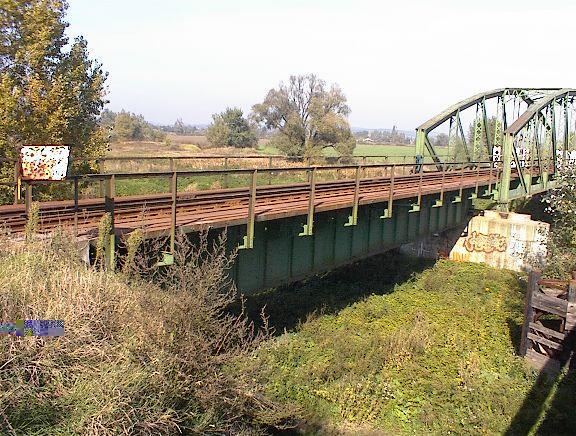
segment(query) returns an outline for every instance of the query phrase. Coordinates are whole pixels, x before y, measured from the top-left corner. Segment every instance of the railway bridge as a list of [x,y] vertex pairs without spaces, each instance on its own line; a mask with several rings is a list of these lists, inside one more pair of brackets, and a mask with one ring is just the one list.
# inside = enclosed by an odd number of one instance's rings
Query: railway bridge
[[[170,168],[162,171],[136,172],[107,171],[94,174],[70,175],[60,182],[70,187],[70,200],[39,202],[39,230],[47,233],[59,226],[70,226],[78,237],[94,241],[102,218],[106,216],[110,221],[106,242],[106,263],[111,269],[122,262],[120,238],[140,228],[148,238],[166,237],[166,248],[159,256],[159,263],[166,266],[173,262],[177,230],[193,235],[206,228],[214,235],[226,228],[230,250],[240,248],[232,274],[240,291],[248,293],[304,278],[466,223],[479,200],[505,211],[512,200],[531,196],[553,188],[560,169],[574,144],[574,88],[503,88],[475,95],[449,108],[417,128],[413,162],[370,161],[331,165],[314,165],[304,162],[272,167],[201,169]],[[23,232],[34,198],[34,183],[25,184],[25,201],[0,207],[0,222],[14,233]],[[141,182],[154,179],[169,192],[143,195],[119,195],[129,180]],[[197,188],[202,181],[226,180],[227,187],[232,178],[234,187]]]

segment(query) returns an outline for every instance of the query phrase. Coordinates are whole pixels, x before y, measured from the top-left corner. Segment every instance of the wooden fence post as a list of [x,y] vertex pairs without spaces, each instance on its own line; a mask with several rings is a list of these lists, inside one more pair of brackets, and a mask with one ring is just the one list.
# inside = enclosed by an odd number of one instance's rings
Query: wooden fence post
[[525,356],[527,351],[528,345],[528,339],[529,325],[533,319],[533,315],[532,298],[538,287],[538,281],[540,280],[541,274],[539,271],[531,271],[529,275],[527,290],[525,300],[524,322],[523,325],[519,353],[521,356]]

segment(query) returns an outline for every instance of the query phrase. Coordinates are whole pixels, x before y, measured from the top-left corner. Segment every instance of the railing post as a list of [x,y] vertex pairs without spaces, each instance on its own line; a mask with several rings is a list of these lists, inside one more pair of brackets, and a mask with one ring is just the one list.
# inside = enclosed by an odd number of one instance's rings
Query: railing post
[[442,171],[441,188],[440,197],[435,203],[432,207],[442,207],[444,203],[444,192],[445,178],[446,170],[444,165],[442,165]]
[[488,188],[485,194],[489,197],[492,193],[492,180],[493,166],[491,161],[490,163],[488,187]]
[[[99,196],[101,197],[105,197],[105,192],[104,183],[103,179],[99,179]],[[101,158],[96,160],[96,166],[97,164],[99,174],[102,174],[103,172],[103,167]]]
[[479,179],[480,167],[477,162],[476,165],[476,174],[475,191],[470,197],[470,199],[474,199],[478,198],[479,186]]
[[[229,176],[227,172],[224,175],[224,187],[227,188],[229,187],[229,179],[228,181]],[[228,171],[228,157],[224,157],[224,170],[227,171]]]
[[309,184],[310,184],[308,209],[307,218],[307,223],[303,227],[303,232],[299,233],[299,236],[309,236],[313,235],[314,210],[315,194],[315,177],[316,169],[312,168],[310,172],[309,179]]
[[166,266],[173,265],[174,263],[176,239],[177,215],[177,191],[178,175],[177,171],[173,171],[170,177],[171,208],[170,233],[170,246],[169,251],[163,251],[163,256],[162,260],[157,263],[156,266]]
[[464,166],[462,163],[461,168],[461,170],[459,182],[459,195],[455,198],[453,199],[452,203],[459,203],[462,201],[463,195],[463,186],[464,170]]
[[[268,176],[268,185],[271,185],[272,183],[272,172],[273,171],[269,171]],[[273,168],[272,161],[272,157],[269,157],[268,160],[268,169],[270,169],[271,170]]]
[[393,213],[393,205],[394,189],[395,167],[393,164],[390,178],[389,195],[388,200],[387,207],[384,212],[384,214],[379,218],[386,219],[391,218]]
[[175,252],[176,226],[177,222],[176,218],[177,210],[177,191],[178,175],[176,171],[173,171],[171,178],[171,217],[170,240],[170,252],[173,256]]
[[532,322],[533,316],[532,298],[538,287],[538,282],[540,279],[540,272],[536,271],[531,271],[529,275],[528,286],[525,299],[526,299],[525,303],[524,320],[519,351],[520,356],[525,356],[527,351],[528,345],[528,335],[530,322]]
[[410,210],[409,211],[410,213],[415,212],[419,212],[421,209],[422,188],[423,178],[423,171],[422,171],[418,174],[420,174],[419,179],[418,192],[417,203],[413,204],[412,205]]
[[26,183],[25,198],[25,209],[27,218],[29,218],[30,211],[33,199],[32,185],[30,181]]
[[20,165],[18,160],[16,160],[14,164],[14,204],[18,204],[21,195],[20,190]]
[[352,211],[352,215],[350,215],[348,220],[345,226],[353,226],[357,225],[358,213],[359,199],[360,177],[361,169],[361,165],[356,166],[355,186],[354,191],[354,201]]
[[105,211],[110,214],[110,226],[108,240],[105,249],[105,257],[107,266],[112,272],[115,268],[115,227],[114,223],[115,219],[115,176],[113,173],[108,180],[106,178],[105,185]]
[[254,236],[255,222],[255,213],[257,178],[257,168],[252,173],[251,179],[251,183],[249,195],[248,213],[247,226],[247,233],[243,240],[243,244],[238,249],[252,249],[253,247]]
[[78,177],[74,177],[73,181],[74,195],[74,233],[77,238],[78,234],[78,213],[79,205],[78,207],[79,197],[79,188]]

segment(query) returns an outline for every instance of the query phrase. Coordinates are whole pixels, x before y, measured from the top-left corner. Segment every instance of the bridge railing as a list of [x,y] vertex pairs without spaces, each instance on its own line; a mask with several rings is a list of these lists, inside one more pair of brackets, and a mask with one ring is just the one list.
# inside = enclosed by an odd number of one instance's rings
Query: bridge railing
[[[498,182],[501,171],[501,162],[466,162],[448,164],[441,173],[433,166],[434,172],[424,167],[422,172],[413,164],[382,164],[319,166],[304,166],[285,168],[250,168],[225,170],[221,169],[139,173],[122,173],[73,175],[62,181],[52,183],[72,183],[74,223],[77,228],[81,189],[91,183],[99,183],[102,188],[99,198],[103,198],[105,210],[113,216],[118,182],[133,179],[141,180],[148,179],[162,179],[168,182],[170,196],[172,203],[172,222],[170,234],[173,237],[175,231],[178,200],[179,195],[184,194],[179,181],[185,178],[196,178],[204,176],[244,176],[249,183],[235,189],[248,189],[248,217],[247,248],[251,247],[255,217],[255,205],[258,189],[264,186],[258,184],[258,175],[284,175],[288,173],[297,173],[304,174],[305,178],[301,183],[308,187],[309,199],[307,226],[302,234],[313,231],[314,201],[316,193],[316,185],[322,173],[335,172],[338,176],[325,183],[349,183],[354,194],[353,206],[350,225],[356,225],[360,196],[360,186],[362,181],[377,178],[384,178],[390,181],[389,189],[388,214],[392,214],[393,195],[395,187],[400,183],[406,184],[408,180],[418,183],[418,192],[414,210],[419,210],[424,186],[423,182],[425,174],[434,173],[441,180],[440,203],[444,198],[444,181],[448,175],[458,174],[460,197],[462,197],[464,176],[476,175],[475,195],[479,196],[480,176],[488,177],[489,193]],[[33,188],[37,183],[31,182],[26,185],[25,210],[28,215],[33,199]],[[338,175],[346,177],[341,179]],[[278,189],[284,189],[282,185]]]
[[[169,197],[152,196],[151,199],[162,199],[169,200],[171,205],[169,237],[172,254],[174,246],[179,199],[186,198],[184,190],[179,183],[181,179],[217,176],[243,176],[248,184],[231,190],[244,191],[248,201],[247,209],[247,229],[244,244],[239,248],[253,248],[254,228],[256,218],[256,202],[259,190],[265,188],[262,184],[258,185],[258,175],[282,175],[298,173],[306,175],[299,185],[306,187],[308,194],[307,218],[301,236],[313,235],[315,204],[318,182],[322,173],[336,173],[336,178],[324,178],[323,185],[344,186],[353,197],[351,214],[347,225],[356,225],[361,197],[362,186],[371,180],[382,179],[387,180],[388,197],[382,218],[391,218],[393,210],[395,188],[404,189],[410,187],[416,201],[411,204],[410,212],[419,212],[422,205],[422,197],[431,193],[426,184],[431,182],[430,175],[435,181],[435,191],[439,196],[433,208],[443,206],[445,193],[449,191],[458,193],[451,201],[462,202],[465,189],[470,190],[470,177],[476,180],[469,198],[490,197],[494,194],[501,179],[503,168],[501,161],[479,161],[475,162],[463,161],[444,165],[439,172],[436,165],[406,164],[384,164],[317,166],[299,166],[284,168],[264,168],[218,169],[137,173],[121,173],[74,175],[70,176],[64,180],[50,183],[71,184],[73,193],[73,203],[66,206],[67,220],[73,220],[75,233],[78,234],[78,221],[80,210],[80,199],[81,189],[92,183],[98,183],[103,188],[98,198],[103,198],[104,211],[112,217],[111,233],[109,237],[114,238],[114,214],[116,206],[117,182],[133,179],[141,180],[158,179],[168,181]],[[25,211],[28,217],[33,199],[33,187],[41,182],[26,183]],[[531,161],[527,171],[533,176],[539,175],[548,168],[538,162]],[[293,185],[278,185],[276,192],[289,192]],[[53,202],[48,207],[55,207]],[[515,177],[520,173],[516,170]],[[488,187],[481,192],[482,187]]]
[[[309,182],[311,171],[316,174],[330,172],[330,176],[325,177],[324,181],[340,180],[344,178],[352,179],[357,178],[403,176],[420,172],[438,172],[436,164],[420,164],[408,163],[404,164],[392,163],[369,163],[367,164],[356,164],[321,166],[317,166],[265,167],[226,169],[215,169],[181,170],[146,172],[126,172],[79,174],[70,175],[65,180],[51,183],[69,183],[76,184],[97,182],[100,184],[99,197],[105,197],[102,183],[107,181],[126,180],[163,179],[170,181],[174,174],[181,178],[192,178],[216,176],[223,176],[224,180],[232,176],[249,176],[256,174],[268,176],[266,184],[271,184],[272,175],[305,174],[305,177],[295,178],[289,178],[282,182]],[[443,164],[444,172],[472,169],[493,168],[496,173],[502,166],[502,161],[463,161]],[[544,162],[541,167],[538,159],[521,161],[522,167],[531,168],[538,170],[550,168],[551,162]],[[32,201],[32,186],[46,184],[43,182],[25,182],[27,189],[28,203]],[[13,186],[15,183],[5,183],[6,186]],[[163,185],[170,188],[170,183]],[[225,188],[229,183],[224,182]],[[91,196],[98,198],[98,194]],[[214,188],[222,188],[218,185]]]
[[[410,180],[418,180],[417,202],[414,210],[419,210],[424,186],[423,181],[424,173],[431,173],[425,169],[421,171],[413,164],[368,164],[366,165],[303,166],[284,168],[270,168],[218,169],[158,172],[73,175],[64,180],[50,183],[57,184],[71,184],[73,193],[73,208],[64,213],[72,220],[75,234],[78,235],[78,223],[80,211],[80,200],[81,188],[97,182],[103,188],[99,198],[103,197],[104,211],[111,216],[110,239],[115,239],[114,219],[116,204],[116,189],[119,182],[132,179],[142,180],[151,179],[164,180],[168,182],[171,207],[170,218],[170,253],[174,252],[175,237],[179,196],[185,193],[179,187],[179,181],[186,178],[192,178],[220,176],[242,176],[248,179],[248,187],[236,188],[247,190],[248,203],[246,236],[242,248],[253,248],[256,214],[255,209],[258,192],[263,186],[258,184],[258,175],[282,175],[299,173],[305,175],[302,185],[307,186],[309,198],[306,223],[301,236],[311,235],[313,231],[316,188],[316,183],[322,173],[336,173],[336,177],[325,183],[348,183],[347,187],[353,192],[353,205],[349,225],[357,225],[361,181],[378,177],[390,180],[388,209],[385,215],[392,213],[393,195],[396,186],[415,185]],[[441,174],[442,184],[440,196],[444,197],[444,180],[449,173],[456,173],[460,175],[460,191],[462,191],[465,173],[478,175],[488,169],[490,176],[490,184],[497,182],[498,171],[493,162],[464,162],[445,169]],[[33,198],[33,187],[42,182],[26,182],[25,208],[26,216],[29,216]],[[290,187],[279,185],[279,191]],[[113,258],[112,249],[106,257]],[[340,180],[341,175],[346,180]]]
[[[312,157],[257,154],[259,155],[191,155],[169,156],[114,156],[89,159],[83,158],[70,158],[72,175],[81,175],[95,169],[100,173],[108,173],[129,172],[145,174],[150,172],[219,169],[226,171],[234,169],[247,168],[269,169],[317,165],[324,166],[336,166],[342,164],[340,157]],[[21,200],[21,184],[19,180],[19,163],[17,159],[0,157],[0,186],[13,190],[14,205]],[[365,165],[371,163],[402,164],[411,165],[415,160],[413,153],[405,155],[368,155],[351,157],[351,163]],[[229,178],[225,176],[221,182],[224,187],[229,187]],[[426,159],[423,163],[429,163]]]

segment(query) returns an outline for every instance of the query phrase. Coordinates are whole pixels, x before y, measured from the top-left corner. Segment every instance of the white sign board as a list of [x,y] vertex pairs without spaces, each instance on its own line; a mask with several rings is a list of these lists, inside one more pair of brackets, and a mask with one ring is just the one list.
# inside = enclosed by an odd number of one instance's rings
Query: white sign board
[[22,180],[30,181],[34,180],[43,181],[56,181],[65,179],[67,174],[70,152],[70,147],[65,145],[26,145],[21,147],[20,155],[21,169],[21,176]]

